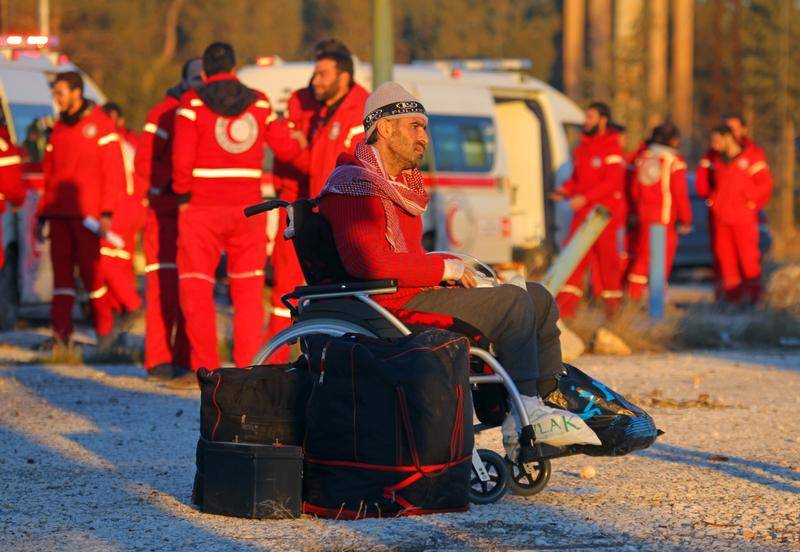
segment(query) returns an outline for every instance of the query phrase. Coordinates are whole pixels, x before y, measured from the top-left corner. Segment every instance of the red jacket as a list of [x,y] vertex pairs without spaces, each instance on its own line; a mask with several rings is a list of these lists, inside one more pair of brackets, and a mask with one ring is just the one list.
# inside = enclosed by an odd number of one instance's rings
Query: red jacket
[[639,221],[644,224],[653,223],[674,226],[676,221],[686,224],[691,224],[692,216],[686,177],[686,162],[676,150],[663,145],[653,144],[640,153],[634,162],[634,173],[630,190],[632,200],[636,206]]
[[[307,161],[305,166],[301,168],[292,163],[276,160],[273,169],[273,182],[278,196],[287,201],[294,201],[301,198],[309,198]],[[288,102],[285,120],[290,129],[299,131],[308,136],[310,131],[312,119],[320,108],[320,104],[316,100],[310,87],[305,87],[292,93]]]
[[39,209],[39,214],[46,217],[97,217],[105,213],[114,213],[118,192],[126,187],[125,171],[120,144],[120,138],[109,117],[98,107],[90,105],[74,125],[67,124],[62,117],[54,125],[46,147],[44,161],[44,193]]
[[[407,252],[399,253],[392,250],[386,238],[386,217],[380,198],[359,196],[325,195],[320,203],[320,213],[331,226],[337,250],[346,272],[355,278],[369,280],[398,279],[399,291],[393,294],[372,296],[375,300],[389,308],[400,308],[423,289],[437,286],[443,278],[445,255],[427,254],[422,246],[423,223],[421,217],[413,216],[396,206],[394,208],[408,248]],[[349,154],[342,154],[337,164],[362,164],[355,157]]]
[[708,164],[709,188],[704,195],[699,188],[697,194],[706,197],[715,221],[724,224],[758,224],[758,211],[766,206],[771,196],[773,183],[772,176],[763,153],[757,146],[749,145],[743,149],[741,153],[731,160],[717,153]]
[[619,210],[619,202],[624,198],[626,165],[623,152],[616,132],[609,131],[593,136],[584,135],[580,144],[574,153],[573,159],[574,167],[572,177],[562,185],[567,197],[582,195],[587,199],[587,203],[574,215],[579,219],[584,219],[595,205],[604,205],[613,213]]
[[172,189],[172,147],[174,132],[175,114],[180,103],[178,98],[169,94],[148,112],[145,124],[139,140],[135,158],[135,178],[145,186],[148,190],[150,206],[158,212],[171,213],[177,213],[178,200]]
[[363,121],[365,104],[368,94],[365,89],[358,84],[354,84],[351,89],[338,105],[321,107],[311,119],[309,139],[309,148],[294,161],[295,166],[309,174],[309,197],[316,197],[322,189],[329,175],[336,165],[338,157],[342,152],[353,153],[356,145],[363,137],[364,132]]
[[192,204],[215,205],[241,205],[261,202],[260,183],[262,168],[264,142],[268,143],[278,159],[292,159],[300,153],[299,143],[289,138],[288,127],[282,122],[278,123],[269,102],[263,93],[244,87],[232,74],[219,74],[210,77],[200,89],[187,91],[181,98],[176,114],[174,130],[175,136],[172,150],[173,178],[173,190],[178,194],[191,194]]
[[4,126],[0,125],[0,213],[4,212],[6,201],[10,201],[14,206],[19,206],[24,202],[26,191],[22,178],[22,158],[19,150],[13,143],[7,130]]

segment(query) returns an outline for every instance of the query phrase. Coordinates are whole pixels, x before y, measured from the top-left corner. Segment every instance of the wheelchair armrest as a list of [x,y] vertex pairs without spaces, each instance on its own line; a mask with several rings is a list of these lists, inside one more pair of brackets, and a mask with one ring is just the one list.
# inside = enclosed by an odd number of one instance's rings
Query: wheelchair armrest
[[396,291],[397,284],[397,280],[393,279],[388,279],[384,280],[365,281],[355,282],[344,282],[332,284],[315,285],[299,286],[290,294],[295,297],[310,295],[321,295],[331,293],[354,293],[363,292],[369,294],[369,292],[391,293]]

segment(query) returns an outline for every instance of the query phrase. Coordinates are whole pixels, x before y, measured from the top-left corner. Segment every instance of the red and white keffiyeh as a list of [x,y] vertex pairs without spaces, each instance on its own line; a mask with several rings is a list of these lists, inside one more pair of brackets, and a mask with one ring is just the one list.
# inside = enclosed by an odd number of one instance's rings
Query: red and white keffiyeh
[[355,156],[363,165],[346,164],[338,166],[330,175],[319,197],[330,194],[379,197],[382,202],[386,220],[386,238],[394,252],[408,252],[404,236],[401,230],[394,204],[413,216],[420,216],[426,209],[429,199],[424,187],[423,175],[417,168],[403,172],[398,180],[389,180],[377,149],[362,141],[356,146]]

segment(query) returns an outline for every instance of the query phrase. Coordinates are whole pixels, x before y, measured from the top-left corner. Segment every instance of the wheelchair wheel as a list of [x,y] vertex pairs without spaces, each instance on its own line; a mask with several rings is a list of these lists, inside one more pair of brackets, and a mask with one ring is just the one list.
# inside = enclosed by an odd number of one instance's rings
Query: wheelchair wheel
[[470,483],[469,496],[470,502],[481,505],[494,503],[502,498],[506,491],[509,478],[509,473],[505,462],[501,456],[491,450],[481,449],[477,451],[484,468],[486,480],[482,480],[473,461]]
[[276,334],[270,341],[263,345],[251,362],[252,366],[264,364],[271,355],[281,346],[295,341],[299,338],[307,335],[320,334],[338,337],[348,333],[355,333],[365,335],[369,337],[376,337],[373,333],[366,329],[353,323],[341,320],[329,319],[311,319],[296,323]]
[[506,457],[504,460],[510,475],[508,483],[509,488],[512,494],[520,496],[531,496],[538,493],[545,488],[550,478],[551,472],[551,461],[548,459],[538,460],[525,465],[512,462]]

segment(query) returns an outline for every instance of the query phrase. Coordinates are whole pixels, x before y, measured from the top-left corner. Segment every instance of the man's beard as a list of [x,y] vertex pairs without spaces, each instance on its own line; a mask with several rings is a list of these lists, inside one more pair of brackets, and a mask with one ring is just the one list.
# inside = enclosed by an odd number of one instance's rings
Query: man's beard
[[324,103],[338,95],[340,91],[339,83],[335,81],[329,86],[322,91],[318,91],[315,87],[314,92],[315,98],[319,103]]
[[597,124],[588,129],[584,129],[584,133],[588,136],[595,136],[599,131],[599,124]]

